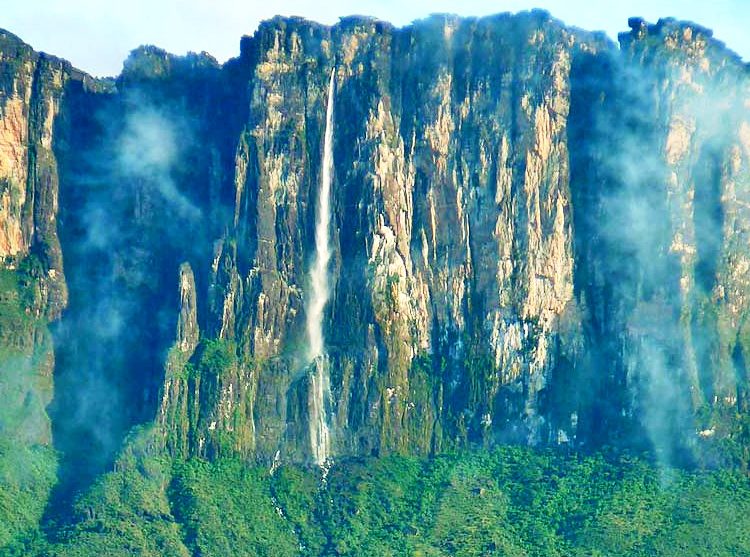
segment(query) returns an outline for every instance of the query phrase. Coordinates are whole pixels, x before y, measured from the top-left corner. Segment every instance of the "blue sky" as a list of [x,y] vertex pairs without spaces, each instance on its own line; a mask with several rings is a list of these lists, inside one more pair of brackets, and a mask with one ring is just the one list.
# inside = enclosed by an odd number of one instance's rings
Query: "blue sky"
[[78,67],[95,75],[113,75],[118,73],[129,51],[142,44],[154,44],[179,54],[189,51],[208,51],[221,61],[238,54],[240,37],[244,34],[252,34],[259,22],[275,15],[300,15],[328,24],[335,23],[339,16],[354,14],[373,15],[401,26],[434,12],[448,12],[463,15],[483,15],[507,11],[514,12],[538,7],[546,9],[568,24],[591,30],[604,30],[614,39],[619,31],[627,30],[627,17],[640,16],[650,21],[669,16],[695,21],[714,30],[714,35],[746,59],[750,61],[750,0],[622,0],[616,1],[562,0],[293,0],[4,0],[0,13],[0,26],[13,32],[37,49],[66,58]]

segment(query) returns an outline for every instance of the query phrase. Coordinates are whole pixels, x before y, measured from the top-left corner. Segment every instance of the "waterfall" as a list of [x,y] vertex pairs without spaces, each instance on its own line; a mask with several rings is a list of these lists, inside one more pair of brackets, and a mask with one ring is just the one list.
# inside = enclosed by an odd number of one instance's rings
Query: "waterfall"
[[323,323],[323,312],[329,296],[327,267],[331,256],[329,242],[331,177],[333,168],[333,155],[332,151],[333,129],[334,81],[334,73],[332,69],[329,86],[322,169],[316,216],[315,239],[316,253],[310,276],[312,295],[308,302],[307,315],[307,328],[309,340],[308,361],[313,361],[323,355],[324,344],[322,327]]
[[309,389],[310,427],[310,440],[314,459],[317,464],[323,466],[330,455],[330,434],[326,405],[326,401],[330,394],[328,363],[324,353],[323,320],[323,313],[329,297],[328,266],[331,255],[329,243],[331,183],[333,168],[333,121],[335,68],[331,73],[329,83],[322,168],[316,215],[315,238],[315,257],[310,273],[311,294],[307,306],[307,330],[309,343],[308,362],[312,363]]
[[312,366],[312,372],[310,376],[308,402],[310,410],[309,420],[309,430],[313,459],[316,464],[322,467],[326,465],[330,457],[331,437],[328,421],[328,415],[326,401],[330,394],[330,389],[328,363],[325,357],[321,356],[316,359]]

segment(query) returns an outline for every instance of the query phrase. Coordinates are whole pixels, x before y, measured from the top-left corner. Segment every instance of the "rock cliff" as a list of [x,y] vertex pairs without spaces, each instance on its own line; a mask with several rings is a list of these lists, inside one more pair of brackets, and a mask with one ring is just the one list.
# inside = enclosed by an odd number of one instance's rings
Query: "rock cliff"
[[[325,414],[332,455],[430,454],[468,446],[514,443],[584,447],[607,445],[652,449],[661,462],[735,460],[747,410],[750,282],[750,83],[747,66],[703,28],[687,22],[631,20],[618,48],[604,36],[567,27],[542,11],[473,19],[439,15],[400,29],[380,21],[352,16],[331,27],[293,18],[273,18],[241,42],[241,55],[221,66],[205,53],[177,57],[150,46],[134,51],[115,82],[96,81],[3,33],[0,119],[0,248],[7,272],[35,257],[36,314],[55,319],[68,306],[56,327],[55,400],[51,412],[62,451],[90,439],[106,460],[133,424],[156,420],[161,444],[174,456],[238,454],[248,459],[315,461],[311,421]],[[306,315],[331,71],[334,87],[330,297],[324,311],[325,359],[307,365]],[[316,373],[326,374],[326,389],[316,383]]]

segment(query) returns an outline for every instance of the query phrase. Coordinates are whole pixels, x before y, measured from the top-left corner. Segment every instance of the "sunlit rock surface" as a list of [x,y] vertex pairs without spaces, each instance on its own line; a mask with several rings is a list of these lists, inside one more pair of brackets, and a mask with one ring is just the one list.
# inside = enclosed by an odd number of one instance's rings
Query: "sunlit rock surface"
[[[96,425],[108,430],[96,438],[105,453],[114,451],[130,426],[156,419],[164,446],[177,456],[238,454],[249,459],[320,462],[325,455],[428,454],[464,446],[506,443],[583,446],[618,445],[652,449],[666,463],[698,457],[734,433],[728,416],[747,412],[750,282],[750,89],[747,66],[700,26],[665,19],[654,26],[633,18],[618,48],[603,36],[567,27],[540,11],[475,19],[436,15],[399,30],[382,21],[352,17],[330,27],[299,19],[275,18],[241,41],[241,55],[221,66],[206,54],[176,57],[150,46],[134,51],[116,82],[97,82],[3,34],[0,116],[0,252],[10,270],[29,253],[42,256],[41,294],[47,316],[56,317],[72,295],[59,326],[56,413],[63,451]],[[305,319],[331,72],[337,97],[334,112],[330,283],[323,321],[326,358],[309,368]],[[318,383],[322,365],[330,384]],[[324,409],[314,391],[325,390]]]

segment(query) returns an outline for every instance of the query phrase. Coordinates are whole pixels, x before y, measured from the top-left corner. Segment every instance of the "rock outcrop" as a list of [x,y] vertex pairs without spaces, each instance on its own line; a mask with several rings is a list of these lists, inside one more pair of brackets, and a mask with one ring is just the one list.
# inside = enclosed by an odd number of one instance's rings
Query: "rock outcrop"
[[[325,401],[332,455],[428,454],[465,446],[504,443],[582,447],[606,444],[652,448],[665,463],[714,453],[719,441],[734,440],[747,406],[750,282],[750,82],[747,67],[701,26],[666,19],[653,26],[634,18],[618,49],[606,37],[566,27],[542,11],[474,19],[437,15],[400,29],[373,19],[352,17],[330,28],[301,19],[273,18],[241,42],[241,56],[221,66],[205,54],[177,58],[150,46],[133,52],[116,84],[96,82],[8,37],[0,49],[7,68],[0,126],[0,173],[5,186],[0,217],[0,250],[11,266],[28,254],[42,253],[46,314],[55,318],[72,294],[58,334],[60,438],[83,436],[81,422],[108,416],[109,432],[99,443],[111,452],[131,425],[155,419],[165,446],[173,456],[235,454],[250,459],[312,461],[310,391],[314,386],[307,368],[305,322],[329,79],[333,70],[336,96],[334,116],[330,288],[324,319],[325,367],[331,385]],[[110,406],[85,408],[74,423],[65,423],[66,410],[99,396],[103,388],[116,393]]]

